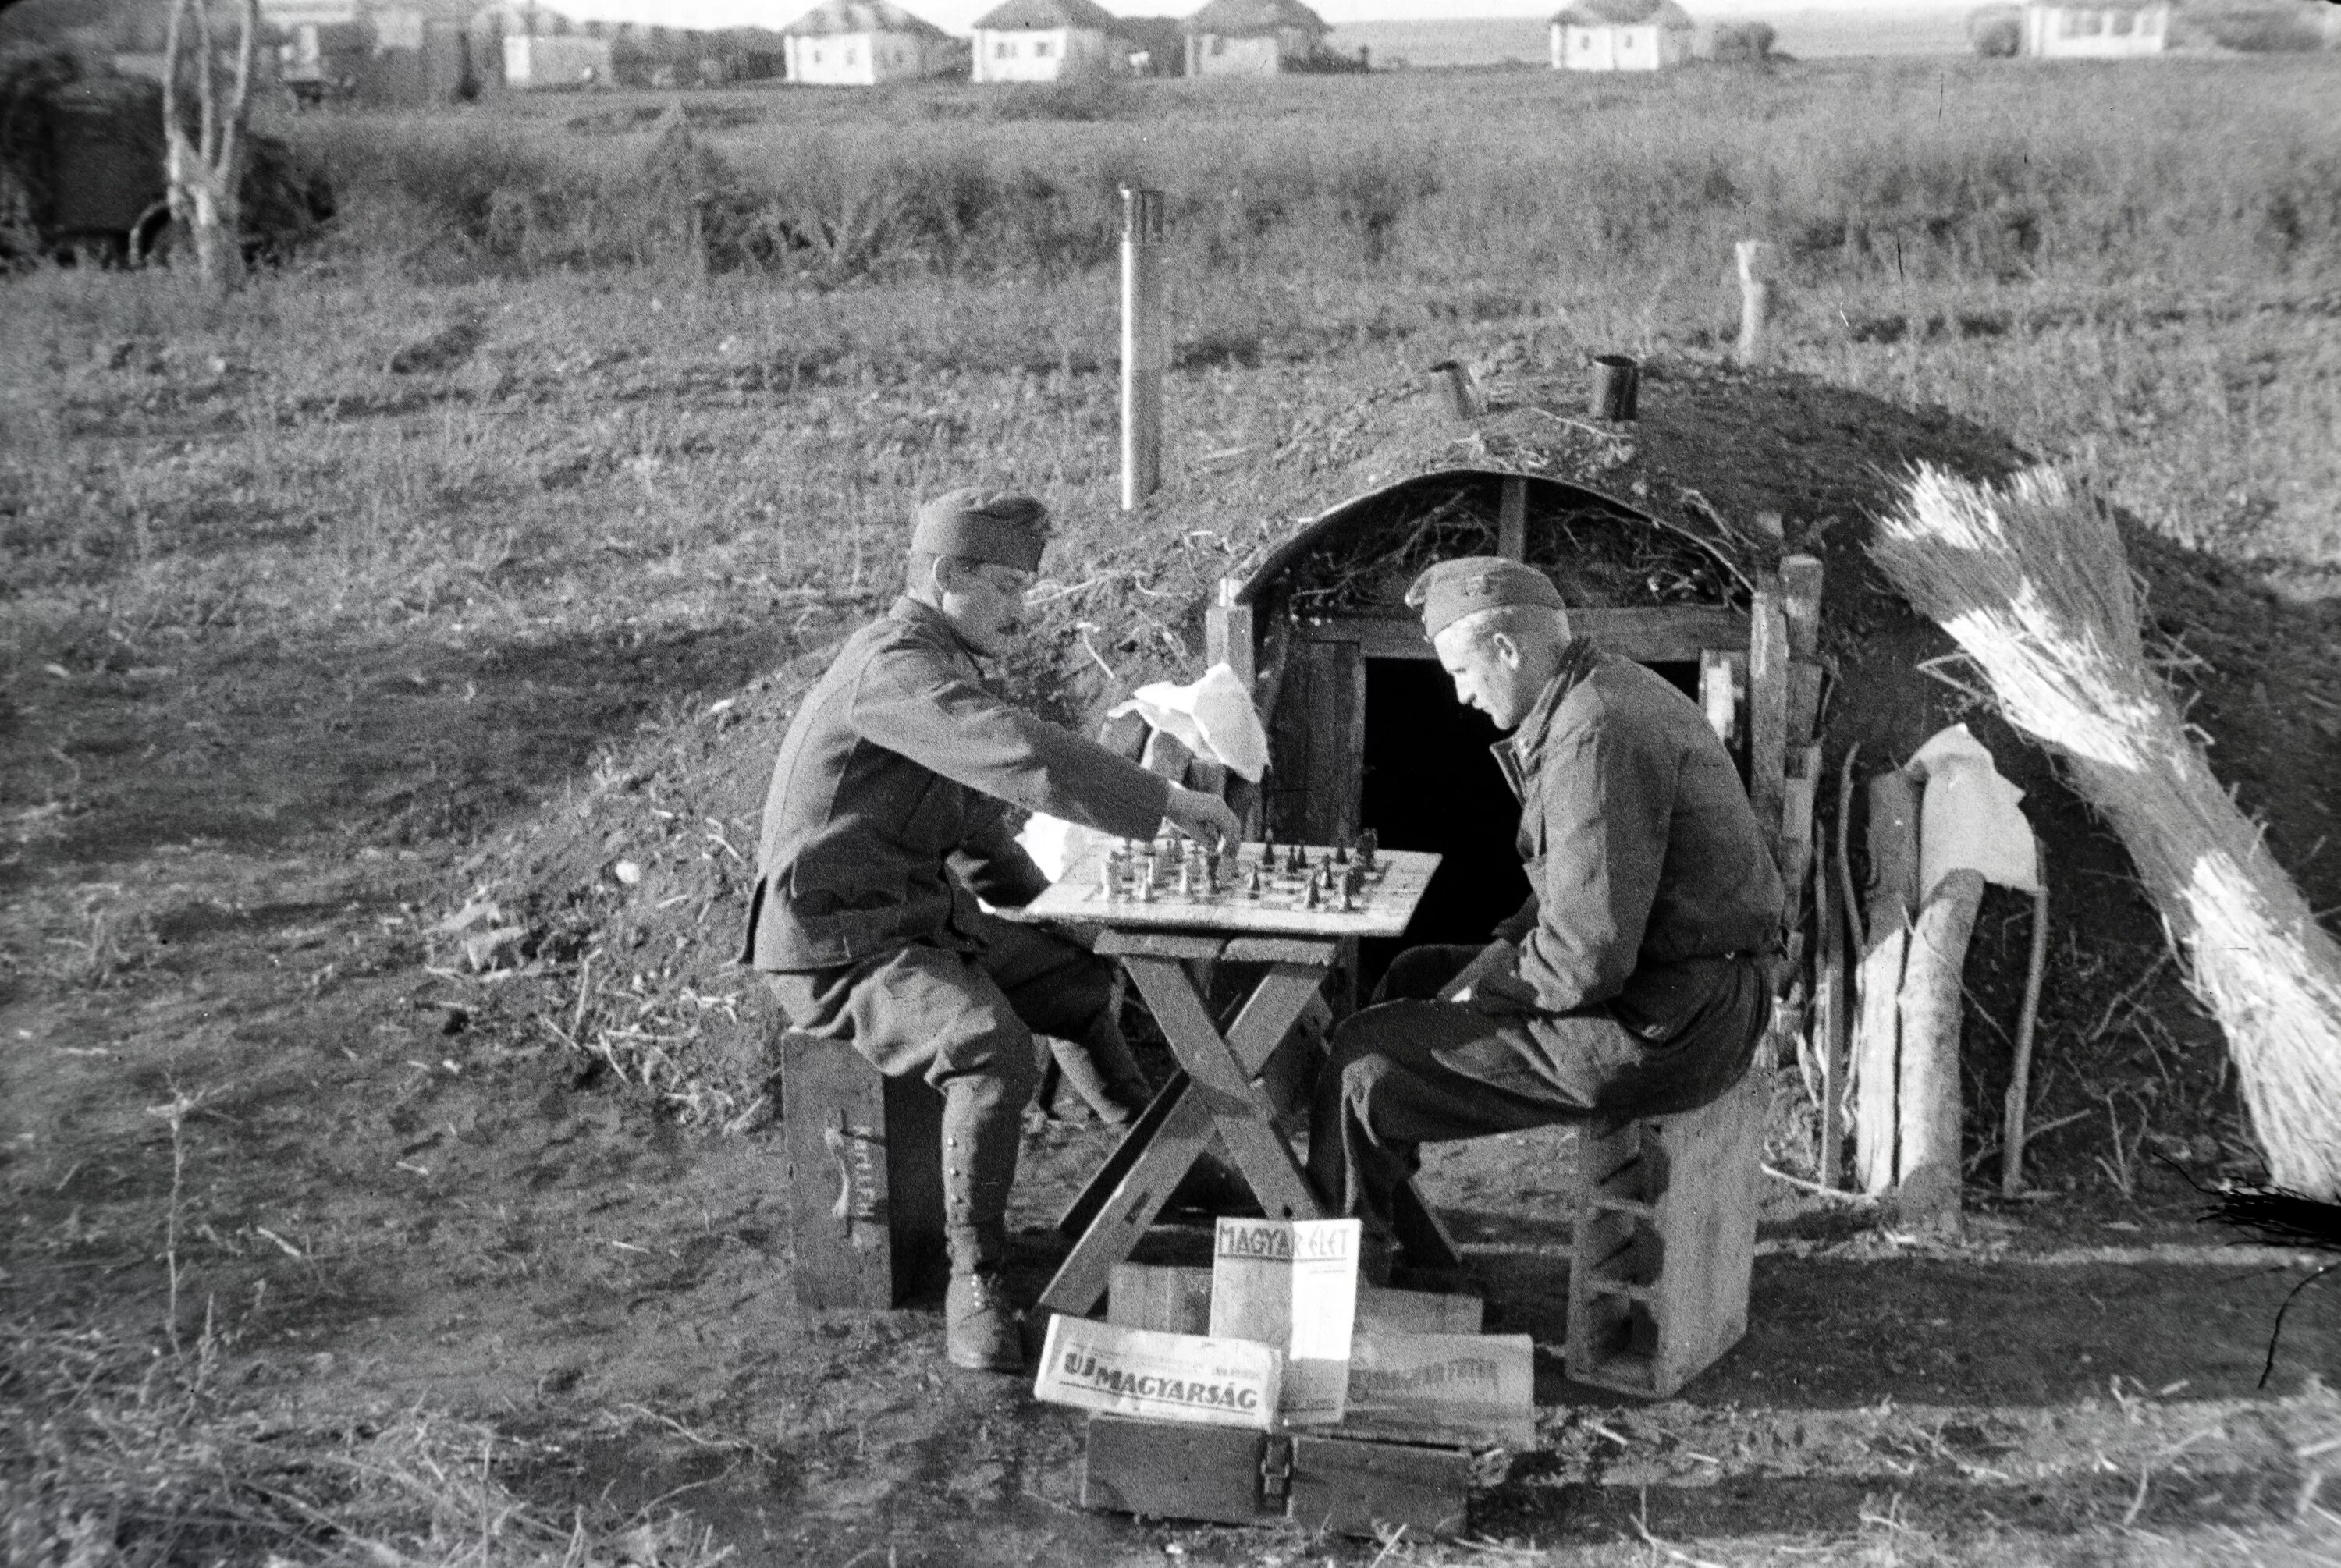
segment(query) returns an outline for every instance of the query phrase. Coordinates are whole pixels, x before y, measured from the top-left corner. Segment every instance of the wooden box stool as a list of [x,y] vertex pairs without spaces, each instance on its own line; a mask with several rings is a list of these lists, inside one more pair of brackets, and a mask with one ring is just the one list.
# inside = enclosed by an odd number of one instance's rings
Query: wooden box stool
[[1565,1359],[1568,1376],[1579,1382],[1649,1397],[1668,1398],[1735,1345],[1745,1333],[1759,1191],[1760,1160],[1770,1096],[1770,1072],[1760,1057],[1738,1086],[1709,1106],[1678,1115],[1586,1126],[1579,1135],[1580,1188],[1573,1235]]
[[920,1077],[885,1077],[848,1044],[788,1031],[782,1042],[782,1090],[795,1294],[805,1307],[885,1309],[901,1304],[945,1248],[941,1157],[941,1096]]
[[1331,1433],[1272,1434],[1230,1427],[1170,1424],[1096,1414],[1089,1421],[1081,1495],[1081,1506],[1154,1517],[1244,1524],[1290,1519],[1314,1532],[1359,1536],[1381,1536],[1396,1525],[1414,1538],[1452,1537],[1461,1533],[1477,1466],[1471,1454],[1461,1450],[1351,1439]]

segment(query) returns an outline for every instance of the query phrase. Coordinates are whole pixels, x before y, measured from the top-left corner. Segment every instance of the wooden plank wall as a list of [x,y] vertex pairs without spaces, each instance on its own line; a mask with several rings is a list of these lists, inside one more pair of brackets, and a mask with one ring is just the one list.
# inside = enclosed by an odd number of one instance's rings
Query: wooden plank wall
[[1282,680],[1270,724],[1270,753],[1277,759],[1267,779],[1267,825],[1280,841],[1320,844],[1349,841],[1357,834],[1361,790],[1366,670],[1361,646],[1354,640],[1294,638],[1288,648]]

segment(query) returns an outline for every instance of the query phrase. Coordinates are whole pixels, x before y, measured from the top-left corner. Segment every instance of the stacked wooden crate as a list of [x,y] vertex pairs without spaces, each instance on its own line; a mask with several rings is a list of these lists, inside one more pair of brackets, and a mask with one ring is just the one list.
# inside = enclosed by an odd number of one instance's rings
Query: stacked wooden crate
[[[1286,1520],[1333,1533],[1383,1536],[1402,1526],[1412,1539],[1454,1534],[1461,1529],[1470,1490],[1502,1468],[1501,1451],[1533,1445],[1532,1345],[1526,1335],[1481,1335],[1482,1305],[1476,1297],[1386,1291],[1358,1285],[1344,1408],[1336,1421],[1320,1408],[1312,1425],[1274,1417],[1248,1422],[1216,1391],[1210,1409],[1164,1421],[1097,1410],[1090,1416],[1081,1496],[1084,1505],[1144,1515],[1239,1523]],[[1113,1271],[1106,1325],[1051,1323],[1051,1346],[1096,1342],[1100,1334],[1125,1336],[1160,1356],[1178,1350],[1195,1369],[1241,1368],[1228,1339],[1204,1332],[1213,1326],[1213,1275],[1209,1268],[1121,1265]],[[1047,1398],[1052,1369],[1044,1366],[1039,1392]],[[1285,1389],[1306,1389],[1312,1378],[1286,1379]],[[1219,1325],[1229,1321],[1224,1293]]]
[[1737,1087],[1708,1107],[1689,1113],[1581,1129],[1578,1138],[1580,1189],[1573,1234],[1565,1361],[1575,1381],[1647,1397],[1669,1397],[1744,1335],[1755,1239],[1762,1143],[1770,1097],[1770,1071],[1760,1057]]

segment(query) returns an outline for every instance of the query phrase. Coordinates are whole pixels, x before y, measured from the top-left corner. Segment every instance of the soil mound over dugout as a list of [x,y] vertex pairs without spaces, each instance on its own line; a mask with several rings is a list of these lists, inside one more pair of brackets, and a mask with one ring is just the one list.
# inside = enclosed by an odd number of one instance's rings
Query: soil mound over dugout
[[[1090,654],[1104,649],[1124,684],[1198,671],[1202,606],[1219,578],[1243,576],[1328,506],[1417,475],[1454,468],[1539,475],[1601,491],[1653,516],[1696,550],[1630,542],[1552,567],[1584,586],[1638,571],[1676,574],[1644,591],[1745,601],[1745,584],[1782,549],[1819,555],[1828,566],[1821,646],[1831,674],[1821,723],[1828,779],[1855,746],[1859,779],[1901,761],[1938,728],[1965,719],[2027,794],[2052,887],[2052,945],[2033,1097],[2036,1128],[2083,1114],[2030,1154],[2034,1181],[2117,1179],[2146,1140],[2208,1166],[2250,1168],[2216,1037],[2162,959],[2163,935],[2119,845],[2058,781],[2045,757],[2002,724],[1948,638],[1896,596],[1865,558],[1872,515],[1893,502],[1898,476],[1923,460],[1976,480],[2002,480],[2030,460],[2002,436],[1937,409],[1909,410],[1798,375],[1670,359],[1645,366],[1637,421],[1599,427],[1582,419],[1584,372],[1573,367],[1479,366],[1487,412],[1462,422],[1431,380],[1384,389],[1318,419],[1257,469],[1152,506],[1141,522],[1074,520],[1051,557],[1066,593],[1039,604],[1035,644],[1002,673],[1019,698],[1078,722],[1118,695]],[[522,973],[493,990],[504,1007],[537,1013],[607,1072],[653,1090],[688,1120],[744,1127],[770,1114],[765,1003],[734,959],[762,794],[781,734],[838,636],[886,599],[830,600],[812,589],[798,655],[712,710],[644,731],[632,749],[475,856],[447,907],[486,898],[519,937],[487,962]],[[2341,858],[2326,782],[2341,764],[2341,610],[2282,602],[2234,567],[2172,545],[2122,520],[2146,595],[2148,641],[2211,747],[2211,760],[2319,911],[2341,905]],[[1995,1126],[2024,963],[2027,901],[1994,892],[1971,951],[1966,1084],[1970,1131]],[[1443,516],[1411,521],[1447,554],[1487,548],[1497,521],[1450,494]],[[1821,839],[1835,836],[1835,788],[1823,788]],[[1764,512],[1782,519],[1777,546],[1756,522]],[[1970,1167],[1987,1176],[1990,1150],[1970,1147]],[[1108,629],[1085,646],[1081,622]]]

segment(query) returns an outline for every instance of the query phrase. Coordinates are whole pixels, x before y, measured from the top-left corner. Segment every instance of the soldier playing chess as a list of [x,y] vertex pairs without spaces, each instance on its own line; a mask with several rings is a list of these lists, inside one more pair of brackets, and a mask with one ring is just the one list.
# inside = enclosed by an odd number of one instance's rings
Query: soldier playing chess
[[1021,710],[984,688],[979,660],[1006,653],[1024,629],[1024,602],[1046,544],[1046,508],[1027,495],[959,489],[920,507],[910,543],[906,590],[884,615],[852,636],[798,710],[779,752],[766,804],[745,950],[797,1030],[847,1041],[883,1074],[919,1074],[941,1093],[945,1222],[952,1271],[946,1300],[947,1353],[956,1365],[1011,1372],[1024,1365],[1015,1311],[1001,1284],[1006,1201],[1018,1161],[1021,1112],[1040,1077],[1035,1033],[1061,1041],[1066,1077],[1112,1121],[1128,1121],[1149,1092],[1113,1017],[1114,968],[1061,935],[994,918],[978,906],[1022,907],[1049,882],[1011,835],[1011,808],[1053,815],[1107,834],[1153,839],[1166,822],[1217,851],[1237,836],[1236,819],[1220,799],[1182,788],[1098,745]]
[[1461,702],[1482,710],[1509,737],[1493,749],[1522,805],[1517,845],[1531,886],[1531,897],[1485,947],[1416,947],[1392,963],[1377,1001],[1337,1027],[1312,1108],[1310,1174],[1322,1197],[1366,1223],[1369,1255],[1393,1264],[1393,1196],[1416,1167],[1419,1145],[1594,1117],[1669,1114],[1702,1106],[1724,1095],[1748,1069],[1770,1015],[1766,958],[1777,947],[1784,890],[1730,759],[1697,706],[1653,671],[1573,638],[1559,593],[1541,571],[1504,559],[1479,557],[1444,561],[1424,572],[1407,592]]

